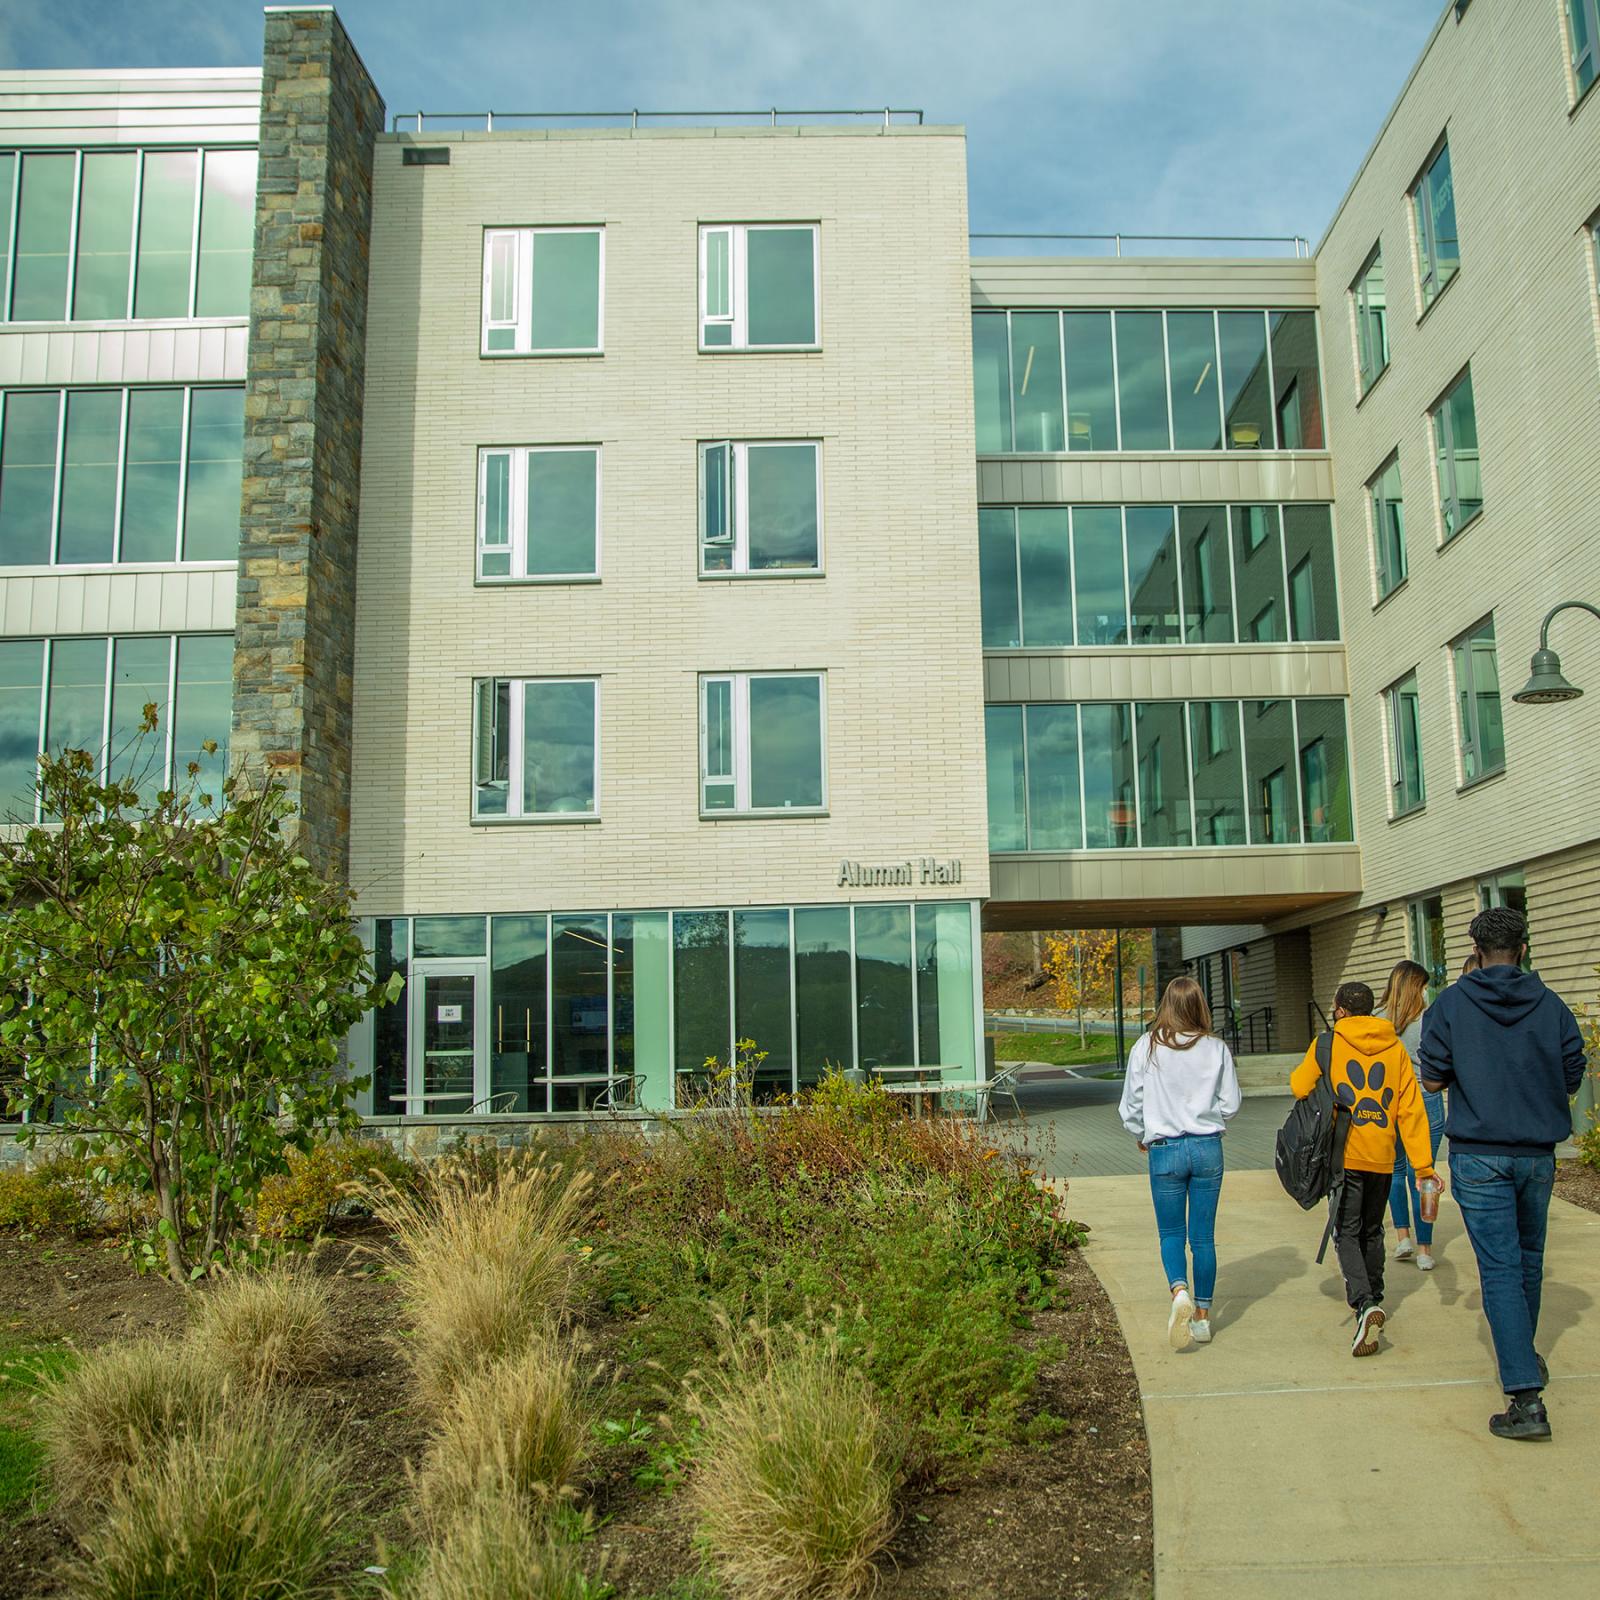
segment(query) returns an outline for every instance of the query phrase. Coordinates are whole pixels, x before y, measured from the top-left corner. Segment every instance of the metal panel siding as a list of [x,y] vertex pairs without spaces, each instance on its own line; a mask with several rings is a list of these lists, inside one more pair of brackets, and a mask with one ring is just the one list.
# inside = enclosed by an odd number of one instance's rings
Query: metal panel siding
[[232,567],[195,572],[179,569],[7,574],[0,570],[0,611],[5,637],[29,637],[132,633],[232,631],[236,579]]
[[1090,699],[1168,699],[1340,697],[1346,693],[1346,656],[1341,646],[1302,645],[1277,648],[1254,646],[1212,646],[1201,648],[1134,647],[1100,650],[991,652],[986,658],[986,697],[987,701]]
[[0,144],[30,147],[137,144],[145,140],[169,144],[187,142],[254,143],[259,120],[260,74],[258,69],[77,72],[41,71],[0,71]]
[[985,457],[979,461],[978,500],[984,505],[1196,502],[1256,503],[1301,500],[1333,502],[1334,480],[1331,457],[1321,453],[1304,454],[1214,452],[1192,455],[1164,452],[1157,454],[1076,455],[1061,457]]
[[1317,285],[1315,264],[1307,258],[1259,259],[1118,257],[975,257],[971,263],[972,304],[981,307],[1217,307],[1286,308],[1315,306]]

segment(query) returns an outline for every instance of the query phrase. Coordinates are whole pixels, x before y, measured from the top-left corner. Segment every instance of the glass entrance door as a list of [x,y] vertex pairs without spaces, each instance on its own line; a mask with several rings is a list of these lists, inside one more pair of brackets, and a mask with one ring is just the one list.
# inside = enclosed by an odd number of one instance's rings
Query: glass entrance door
[[407,1103],[409,1114],[442,1115],[465,1114],[480,1104],[486,1088],[486,973],[482,962],[414,962],[412,978],[411,1056]]

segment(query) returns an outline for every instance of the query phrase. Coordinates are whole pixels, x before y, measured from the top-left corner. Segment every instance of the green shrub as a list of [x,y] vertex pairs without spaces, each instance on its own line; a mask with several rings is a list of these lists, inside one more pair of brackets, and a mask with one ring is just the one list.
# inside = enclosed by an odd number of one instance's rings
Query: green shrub
[[194,1364],[219,1373],[243,1388],[319,1376],[328,1368],[339,1345],[334,1314],[325,1284],[305,1269],[279,1264],[259,1273],[236,1272],[204,1291],[186,1342]]
[[171,1438],[158,1454],[132,1471],[107,1504],[103,1521],[84,1539],[82,1556],[71,1566],[68,1587],[75,1600],[244,1600],[321,1600],[341,1592],[333,1576],[350,1507],[344,1460],[320,1441],[318,1425],[281,1407],[257,1402],[213,1419],[192,1435]]
[[376,1180],[390,1183],[402,1191],[414,1183],[414,1166],[381,1141],[351,1139],[320,1142],[307,1152],[289,1154],[287,1172],[268,1178],[262,1185],[255,1211],[257,1227],[265,1237],[289,1240],[305,1240],[317,1236],[337,1216],[364,1212],[367,1208],[358,1187]]
[[603,1600],[610,1587],[585,1577],[576,1545],[557,1542],[531,1520],[526,1505],[516,1497],[486,1493],[470,1503],[429,1549],[418,1576],[401,1590],[384,1589],[387,1600]]
[[1579,1162],[1595,1171],[1600,1172],[1600,1111],[1590,1111],[1588,1121],[1588,1126],[1581,1132],[1574,1136]]
[[27,1169],[15,1166],[0,1167],[0,1229],[12,1228],[29,1235],[53,1231],[87,1232],[95,1223],[99,1214],[86,1160],[60,1155]]

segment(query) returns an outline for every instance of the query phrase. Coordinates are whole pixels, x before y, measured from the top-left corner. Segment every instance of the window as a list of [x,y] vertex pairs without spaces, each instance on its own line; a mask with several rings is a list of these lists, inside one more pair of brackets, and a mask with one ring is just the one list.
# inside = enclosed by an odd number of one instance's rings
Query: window
[[[1519,913],[1528,923],[1529,911],[1525,872],[1519,868],[1501,872],[1478,882],[1478,910],[1506,907]],[[1530,936],[1526,946],[1521,964],[1525,970],[1532,970],[1532,945]]]
[[475,683],[473,816],[477,819],[580,819],[597,817],[599,801],[598,745],[599,687],[597,679],[487,680]]
[[484,238],[484,285],[483,354],[558,355],[600,353],[603,345],[604,230],[593,227],[487,229]]
[[1446,968],[1446,940],[1442,896],[1431,896],[1407,902],[1408,943],[1411,958],[1427,969],[1429,974],[1428,992],[1431,1001],[1455,975]]
[[1221,446],[1222,414],[1221,410],[1215,320],[1212,312],[1173,312],[1167,314],[1167,346],[1174,447],[1180,450],[1218,450]]
[[1390,357],[1386,296],[1381,248],[1376,247],[1351,291],[1354,312],[1360,386],[1363,395],[1388,365]]
[[1425,311],[1458,272],[1460,263],[1456,208],[1448,145],[1444,144],[1430,161],[1412,193],[1422,305]]
[[1466,785],[1504,769],[1505,759],[1502,713],[1498,679],[1494,622],[1491,615],[1452,643],[1451,650],[1456,699],[1462,784]]
[[1391,817],[1397,818],[1420,808],[1425,803],[1417,677],[1414,670],[1384,692],[1388,722],[1391,799]]
[[1407,574],[1401,479],[1397,454],[1391,458],[1368,485],[1371,510],[1375,573],[1379,600],[1384,599],[1405,581]]
[[92,321],[244,316],[248,311],[258,153],[253,149],[102,150],[0,154],[0,321]]
[[701,734],[702,812],[710,815],[822,810],[825,805],[823,675],[814,673],[708,675],[701,679]]
[[600,449],[596,446],[540,446],[481,450],[478,513],[477,572],[482,581],[589,578],[599,576]]
[[821,571],[820,480],[820,448],[816,442],[719,442],[700,445],[700,571],[707,575],[775,575]]
[[1271,348],[1278,449],[1307,450],[1324,448],[1324,438],[1315,312],[1310,311],[1287,311],[1271,313]]
[[1432,417],[1444,543],[1455,537],[1483,508],[1479,456],[1479,444],[1470,367],[1433,410]]
[[1285,558],[1288,573],[1290,638],[1296,642],[1331,641],[1340,638],[1331,508],[1325,505],[1287,504],[1280,508]]
[[817,256],[819,230],[815,224],[726,224],[700,228],[700,344],[701,350],[815,348],[820,342]]
[[1565,0],[1569,35],[1570,55],[1577,96],[1581,98],[1593,83],[1600,68],[1597,58],[1600,54],[1600,7],[1595,0]]
[[0,392],[0,566],[237,560],[242,478],[243,388],[98,389]]

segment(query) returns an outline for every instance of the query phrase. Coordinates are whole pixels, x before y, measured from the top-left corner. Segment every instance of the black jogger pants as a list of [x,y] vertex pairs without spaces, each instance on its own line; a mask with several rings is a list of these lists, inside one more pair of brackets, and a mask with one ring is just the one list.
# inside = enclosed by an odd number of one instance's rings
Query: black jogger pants
[[1359,1313],[1369,1305],[1383,1303],[1385,1252],[1385,1215],[1393,1175],[1346,1169],[1335,1197],[1334,1237],[1337,1258],[1344,1278],[1348,1304]]

